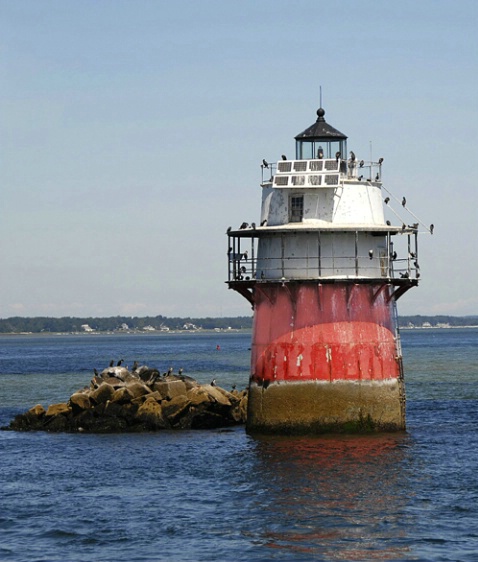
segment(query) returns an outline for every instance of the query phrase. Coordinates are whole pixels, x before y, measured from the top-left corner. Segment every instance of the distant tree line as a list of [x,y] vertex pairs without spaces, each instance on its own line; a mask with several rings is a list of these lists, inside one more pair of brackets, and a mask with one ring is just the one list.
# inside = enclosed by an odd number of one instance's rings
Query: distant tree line
[[144,331],[152,328],[159,331],[168,329],[172,330],[183,329],[186,325],[190,330],[195,327],[205,329],[212,329],[216,328],[223,329],[231,328],[235,329],[252,328],[252,317],[232,317],[214,318],[210,317],[202,318],[184,318],[176,317],[170,318],[159,315],[152,317],[140,317],[120,316],[100,318],[94,317],[64,317],[60,318],[46,317],[13,317],[5,319],[0,319],[0,333],[18,333],[67,332],[85,332],[84,325],[98,332],[112,332],[132,330]]
[[[156,331],[165,330],[178,330],[199,328],[206,329],[250,329],[252,325],[252,317],[247,316],[218,318],[214,317],[197,318],[183,317],[168,317],[160,316],[134,317],[124,316],[104,317],[64,317],[60,318],[46,317],[13,317],[5,319],[0,319],[0,333],[32,333],[53,332],[66,333],[87,331],[85,325],[96,332],[146,331],[152,329]],[[399,327],[406,327],[412,326],[419,327],[425,325],[438,326],[449,325],[453,327],[466,326],[478,326],[478,316],[469,316],[461,317],[442,315],[431,316],[421,315],[399,316]]]

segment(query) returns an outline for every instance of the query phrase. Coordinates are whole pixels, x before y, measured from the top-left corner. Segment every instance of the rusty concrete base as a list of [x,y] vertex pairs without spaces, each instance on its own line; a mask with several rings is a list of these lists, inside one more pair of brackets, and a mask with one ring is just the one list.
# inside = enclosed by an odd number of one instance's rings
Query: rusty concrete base
[[319,381],[297,382],[273,382],[266,386],[251,382],[249,389],[247,427],[248,432],[285,434],[296,434],[345,433],[405,430],[405,403],[403,381],[396,378],[379,381],[341,381],[329,382]]

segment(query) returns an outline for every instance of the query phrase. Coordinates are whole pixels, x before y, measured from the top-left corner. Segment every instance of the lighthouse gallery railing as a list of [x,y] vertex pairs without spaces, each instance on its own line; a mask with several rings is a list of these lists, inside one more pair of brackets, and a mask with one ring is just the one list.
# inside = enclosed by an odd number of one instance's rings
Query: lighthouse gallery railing
[[335,255],[330,252],[324,253],[319,246],[316,253],[309,252],[305,255],[287,255],[283,243],[281,247],[281,255],[270,257],[257,257],[257,242],[260,237],[252,237],[230,236],[228,252],[228,282],[236,282],[298,280],[318,280],[347,278],[368,279],[372,278],[391,279],[416,279],[420,277],[418,258],[417,235],[408,233],[407,255],[400,256],[394,251],[391,236],[387,233],[386,251],[378,255],[361,254],[356,244],[353,252],[349,255]]

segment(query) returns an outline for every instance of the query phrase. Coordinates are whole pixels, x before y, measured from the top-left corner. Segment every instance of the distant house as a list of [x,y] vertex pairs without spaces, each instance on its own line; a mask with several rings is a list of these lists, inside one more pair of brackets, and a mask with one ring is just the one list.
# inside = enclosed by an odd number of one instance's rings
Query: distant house
[[96,331],[87,324],[83,324],[82,326],[81,324],[81,329],[85,332],[91,332]]
[[196,325],[192,323],[186,323],[183,325],[183,329],[186,330],[196,330],[198,329]]

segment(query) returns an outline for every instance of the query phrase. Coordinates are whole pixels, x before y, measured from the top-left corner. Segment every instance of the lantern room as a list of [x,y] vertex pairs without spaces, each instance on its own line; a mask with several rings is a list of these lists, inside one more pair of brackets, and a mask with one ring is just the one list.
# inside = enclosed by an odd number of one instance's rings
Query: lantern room
[[299,134],[295,137],[296,143],[296,160],[338,158],[347,159],[347,136],[328,124],[324,119],[325,112],[323,108],[317,109],[317,119],[315,123]]

